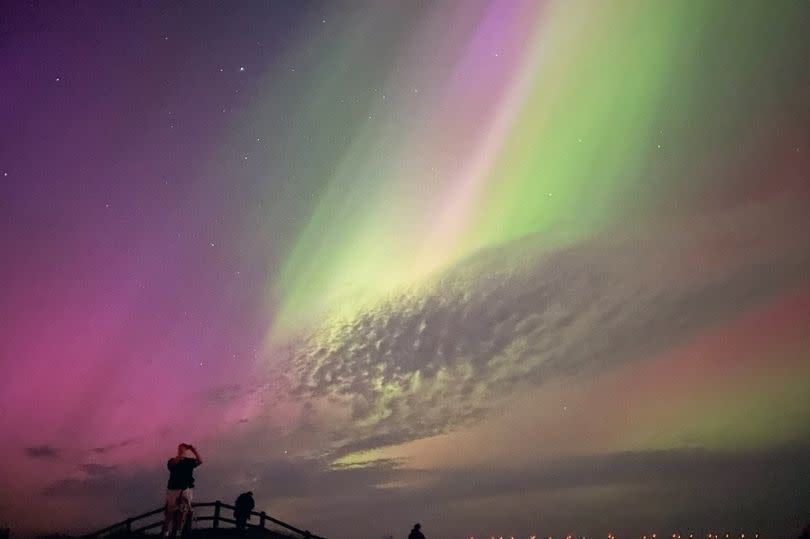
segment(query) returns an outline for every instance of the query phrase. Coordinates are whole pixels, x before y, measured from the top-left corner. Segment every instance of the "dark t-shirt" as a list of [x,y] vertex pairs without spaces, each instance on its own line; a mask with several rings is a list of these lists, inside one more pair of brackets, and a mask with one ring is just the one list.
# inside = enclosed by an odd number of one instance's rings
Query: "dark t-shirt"
[[241,493],[237,498],[234,505],[235,507],[235,513],[242,515],[246,515],[250,513],[255,506],[254,498],[246,493]]
[[193,488],[194,484],[193,469],[200,465],[199,461],[194,458],[183,458],[174,463],[174,459],[169,459],[167,463],[167,467],[170,471],[170,475],[167,488],[171,490],[180,489]]

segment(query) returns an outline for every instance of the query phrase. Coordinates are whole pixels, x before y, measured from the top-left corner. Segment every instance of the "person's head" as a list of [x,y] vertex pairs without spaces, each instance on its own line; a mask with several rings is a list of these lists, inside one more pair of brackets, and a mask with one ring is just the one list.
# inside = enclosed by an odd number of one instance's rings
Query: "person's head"
[[251,491],[247,491],[246,493],[247,495],[252,497],[253,496],[253,492]]
[[421,525],[420,523],[416,523],[414,526],[414,529],[418,529],[417,530],[421,529]]
[[177,457],[181,458],[187,455],[187,452],[190,452],[191,446],[190,444],[182,443],[180,443],[177,447]]

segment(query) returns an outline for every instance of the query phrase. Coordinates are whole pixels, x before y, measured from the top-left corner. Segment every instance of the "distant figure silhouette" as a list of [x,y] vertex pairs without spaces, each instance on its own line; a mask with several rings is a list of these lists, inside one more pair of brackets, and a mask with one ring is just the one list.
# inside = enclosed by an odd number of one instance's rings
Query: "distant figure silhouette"
[[408,537],[408,539],[425,539],[424,535],[421,531],[421,525],[420,523],[416,523],[410,533]]
[[163,532],[163,537],[182,535],[187,518],[190,517],[194,483],[193,470],[203,462],[194,445],[182,443],[177,446],[177,455],[166,462],[170,475],[167,486]]
[[234,504],[235,507],[234,512],[234,518],[236,521],[236,526],[239,531],[243,532],[245,531],[247,522],[250,518],[250,514],[255,506],[255,504],[252,491],[247,491],[238,496]]

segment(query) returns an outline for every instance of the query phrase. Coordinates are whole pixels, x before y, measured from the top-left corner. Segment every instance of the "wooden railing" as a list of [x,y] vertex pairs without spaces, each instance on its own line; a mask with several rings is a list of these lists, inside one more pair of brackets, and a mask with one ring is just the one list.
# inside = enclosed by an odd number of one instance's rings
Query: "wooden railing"
[[[134,517],[131,517],[112,525],[83,536],[83,539],[100,539],[106,536],[122,534],[140,534],[156,528],[162,528],[164,520],[164,511],[162,507]],[[235,507],[218,500],[214,502],[193,504],[193,522],[211,522],[214,529],[220,528],[220,523],[237,524],[234,519],[223,516],[222,509],[234,511]],[[272,530],[276,527],[280,528],[280,532],[293,537],[299,537],[305,539],[325,539],[306,530],[302,530],[298,528],[272,517],[265,512],[250,511],[250,515],[258,518],[258,525],[248,522],[247,527]],[[213,508],[213,515],[200,515],[200,509]],[[158,520],[146,523],[141,522],[158,515]]]

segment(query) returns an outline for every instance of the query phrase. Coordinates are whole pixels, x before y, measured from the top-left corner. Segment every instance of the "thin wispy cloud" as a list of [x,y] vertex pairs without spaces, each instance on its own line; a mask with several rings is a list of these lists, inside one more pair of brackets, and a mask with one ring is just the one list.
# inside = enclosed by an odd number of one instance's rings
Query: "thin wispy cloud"
[[60,452],[57,448],[49,445],[41,445],[39,446],[25,447],[25,454],[29,457],[34,459],[55,460],[59,458]]

